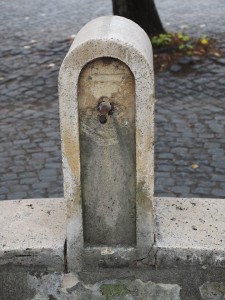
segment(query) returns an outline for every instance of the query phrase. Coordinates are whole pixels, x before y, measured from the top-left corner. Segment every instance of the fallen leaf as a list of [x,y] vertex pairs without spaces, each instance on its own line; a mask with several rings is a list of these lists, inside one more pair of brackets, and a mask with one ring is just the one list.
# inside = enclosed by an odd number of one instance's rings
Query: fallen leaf
[[194,169],[200,168],[199,167],[199,165],[197,164],[193,164],[190,166]]
[[201,55],[202,53],[199,51],[193,51],[193,54],[197,55]]
[[216,52],[214,52],[213,55],[219,57],[221,57],[220,53]]
[[208,40],[206,38],[202,38],[201,40],[201,44],[206,45],[208,44]]
[[47,68],[51,68],[55,67],[55,64],[53,63],[51,63],[47,65]]

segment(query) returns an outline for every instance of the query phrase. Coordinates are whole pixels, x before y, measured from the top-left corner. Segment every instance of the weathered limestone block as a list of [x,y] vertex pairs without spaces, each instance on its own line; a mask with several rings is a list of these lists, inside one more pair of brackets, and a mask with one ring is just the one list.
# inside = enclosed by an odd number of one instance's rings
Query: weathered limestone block
[[67,235],[67,256],[69,269],[77,269],[82,268],[83,262],[90,266],[127,266],[136,261],[147,257],[154,242],[153,202],[154,152],[153,116],[154,106],[154,80],[152,60],[152,50],[149,38],[146,34],[138,25],[127,19],[115,16],[99,17],[85,25],[77,35],[61,67],[59,79],[60,113],[65,197],[67,204],[67,216],[68,220]]
[[183,265],[211,265],[224,267],[225,263],[225,254],[224,250],[225,246],[225,221],[224,217],[225,203],[224,199],[190,198],[169,198],[154,197],[155,216],[157,227],[156,244],[157,250],[157,262],[161,265],[173,266],[178,264]]
[[[205,300],[221,300],[225,299],[225,284],[221,282],[206,282],[199,288],[201,295],[202,299]],[[222,278],[221,279],[222,281]]]
[[64,246],[66,238],[66,222],[65,201],[61,198],[51,198],[49,199],[31,199],[2,201],[0,204],[1,213],[0,222],[1,233],[0,244],[0,267],[8,265],[33,266],[47,268],[50,270],[64,270]]

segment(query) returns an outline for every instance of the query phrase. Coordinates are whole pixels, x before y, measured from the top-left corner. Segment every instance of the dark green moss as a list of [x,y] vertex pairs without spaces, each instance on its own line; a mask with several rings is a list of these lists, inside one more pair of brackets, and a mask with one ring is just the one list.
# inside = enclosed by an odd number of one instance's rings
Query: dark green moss
[[127,285],[121,284],[103,284],[100,289],[102,294],[106,297],[106,300],[112,300],[116,298],[114,297],[121,297],[127,295],[129,292],[126,286]]

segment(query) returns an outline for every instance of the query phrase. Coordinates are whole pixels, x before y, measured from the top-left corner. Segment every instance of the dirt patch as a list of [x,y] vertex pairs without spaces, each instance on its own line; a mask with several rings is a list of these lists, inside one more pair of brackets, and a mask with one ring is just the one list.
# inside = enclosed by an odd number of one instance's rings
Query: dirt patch
[[156,45],[153,40],[154,66],[155,73],[157,74],[161,72],[169,70],[175,73],[188,69],[192,65],[203,62],[206,58],[214,60],[217,63],[225,65],[225,55],[224,50],[220,49],[218,41],[214,39],[203,38],[199,39],[188,37],[189,38],[187,42],[177,41],[176,39],[172,40],[168,45]]

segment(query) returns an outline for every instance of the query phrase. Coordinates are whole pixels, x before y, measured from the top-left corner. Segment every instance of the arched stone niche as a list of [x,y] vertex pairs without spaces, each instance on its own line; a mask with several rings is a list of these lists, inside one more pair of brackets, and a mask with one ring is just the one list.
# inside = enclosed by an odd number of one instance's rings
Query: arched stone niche
[[152,51],[150,41],[145,33],[138,25],[127,19],[115,16],[97,18],[83,27],[76,37],[61,67],[59,79],[60,113],[65,198],[67,205],[67,256],[69,269],[80,269],[84,266],[127,266],[147,257],[154,243],[153,197],[154,177],[154,79],[152,61]]

